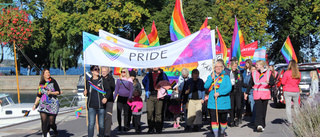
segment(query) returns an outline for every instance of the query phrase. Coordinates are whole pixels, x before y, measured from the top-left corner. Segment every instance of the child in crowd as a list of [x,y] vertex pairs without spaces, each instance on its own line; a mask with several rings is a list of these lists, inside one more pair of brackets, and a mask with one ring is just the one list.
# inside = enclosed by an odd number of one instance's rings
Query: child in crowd
[[181,125],[180,127],[180,114],[181,110],[180,107],[181,109],[180,103],[180,99],[179,92],[176,90],[175,89],[172,93],[170,100],[170,104],[171,103],[169,107],[169,111],[174,114],[174,126],[172,127],[180,129]]
[[140,99],[141,94],[139,90],[135,90],[133,93],[133,98],[127,102],[128,104],[131,108],[133,116],[135,127],[135,132],[139,134],[141,133],[141,124],[140,124],[142,112],[143,104],[141,97]]

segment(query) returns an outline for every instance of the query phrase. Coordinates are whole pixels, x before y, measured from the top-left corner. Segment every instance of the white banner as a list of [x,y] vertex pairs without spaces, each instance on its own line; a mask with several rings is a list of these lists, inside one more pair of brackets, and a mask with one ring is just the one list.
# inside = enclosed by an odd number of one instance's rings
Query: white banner
[[[125,40],[119,40],[120,37],[109,37],[108,41],[106,36],[101,35],[102,37],[106,37],[106,39],[103,39],[94,35],[84,32],[83,31],[84,51],[84,60],[85,64],[97,65],[106,66],[116,67],[135,68],[147,68],[167,66],[182,64],[201,61],[211,59],[213,58],[212,52],[211,37],[211,33],[209,29],[202,29],[201,31],[184,38],[178,41],[157,47],[147,48],[138,48],[134,47],[135,42],[125,42]],[[118,43],[121,41],[123,43]]]

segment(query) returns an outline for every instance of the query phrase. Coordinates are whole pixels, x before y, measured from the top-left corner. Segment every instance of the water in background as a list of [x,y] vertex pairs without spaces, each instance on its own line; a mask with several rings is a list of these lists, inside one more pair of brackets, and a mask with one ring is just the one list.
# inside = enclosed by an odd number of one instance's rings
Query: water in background
[[[66,69],[66,75],[80,75],[84,73],[84,67],[75,67],[71,68],[70,67],[67,71]],[[10,71],[16,72],[15,71],[15,67],[0,67],[0,73],[5,73],[10,75]],[[64,75],[63,72],[63,70],[55,68],[50,68],[50,74],[53,75]],[[27,75],[27,68],[25,68],[21,67],[20,70],[20,74],[23,75]],[[31,69],[30,74],[31,75],[36,75],[36,73],[35,69]],[[86,67],[86,71],[89,71],[90,69],[90,67]]]

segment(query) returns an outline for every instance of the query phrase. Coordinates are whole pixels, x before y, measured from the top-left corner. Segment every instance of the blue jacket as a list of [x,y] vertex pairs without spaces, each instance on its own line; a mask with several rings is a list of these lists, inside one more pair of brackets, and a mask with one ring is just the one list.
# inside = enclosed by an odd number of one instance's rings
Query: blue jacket
[[[231,89],[232,91],[232,87],[231,83],[230,78],[228,75],[224,75],[224,77],[220,86],[219,89],[216,90],[216,92],[220,94],[218,98],[217,99],[217,106],[218,110],[226,110],[231,109],[230,94]],[[215,92],[213,91],[209,91],[209,96],[207,108],[210,109],[216,109],[215,102],[215,98],[214,96]],[[204,86],[205,89],[209,89],[211,85],[214,81],[212,79],[211,75],[209,75],[206,82]],[[225,71],[224,71],[220,74],[225,74]],[[217,77],[218,76],[214,77],[217,78]]]
[[[146,92],[153,91],[155,91],[155,87],[153,85],[152,70],[147,74],[145,74],[147,75],[143,78],[142,83]],[[163,71],[163,70],[160,69],[160,73],[156,82],[157,83],[162,80],[166,80],[169,81],[168,77],[167,76]]]
[[[252,75],[247,75],[247,70],[244,70],[242,74],[243,78],[243,83],[248,84],[249,84],[249,83],[251,76]],[[245,93],[247,89],[247,88],[242,87],[242,92]],[[250,72],[250,74],[251,74],[251,73]]]
[[[204,100],[205,96],[204,82],[203,81],[201,78],[198,78],[197,83],[198,95],[199,99],[200,99]],[[191,99],[192,97],[193,92],[191,91],[193,91],[194,83],[193,78],[189,78],[187,81],[187,85],[189,90],[189,93],[188,98]]]

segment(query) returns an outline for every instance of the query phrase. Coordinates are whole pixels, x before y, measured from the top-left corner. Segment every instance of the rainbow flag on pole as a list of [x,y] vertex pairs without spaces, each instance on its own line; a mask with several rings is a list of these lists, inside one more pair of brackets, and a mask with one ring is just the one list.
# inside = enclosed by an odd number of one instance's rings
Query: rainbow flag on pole
[[138,35],[136,37],[134,41],[135,42],[146,45],[149,45],[149,41],[145,31],[143,27],[142,29]]
[[154,21],[153,22],[151,32],[148,36],[149,41],[150,45],[150,47],[160,46],[159,37],[158,36],[156,27]]
[[294,61],[298,62],[297,57],[296,55],[290,39],[289,36],[288,36],[284,44],[281,49],[281,52],[285,59],[288,65],[289,63],[289,61],[292,60],[296,60]]
[[191,34],[184,17],[183,13],[182,4],[181,0],[176,0],[175,7],[171,18],[170,27],[169,25],[170,31],[170,36],[172,41],[176,41],[185,37]]
[[207,27],[208,17],[206,19],[200,28],[200,30],[206,27]]
[[81,107],[75,111],[76,118],[80,118],[79,117],[81,114],[81,110],[84,108],[82,107]]
[[223,59],[225,64],[227,60],[227,48],[225,43],[217,27],[216,28],[218,34],[218,38],[219,36],[218,42],[220,45],[221,52],[223,55]]
[[233,57],[237,57],[239,64],[242,60],[241,53],[241,47],[244,47],[245,45],[245,43],[244,38],[240,29],[240,26],[238,24],[237,18],[235,18],[234,30],[232,40],[231,49],[231,53],[229,59],[231,59]]

